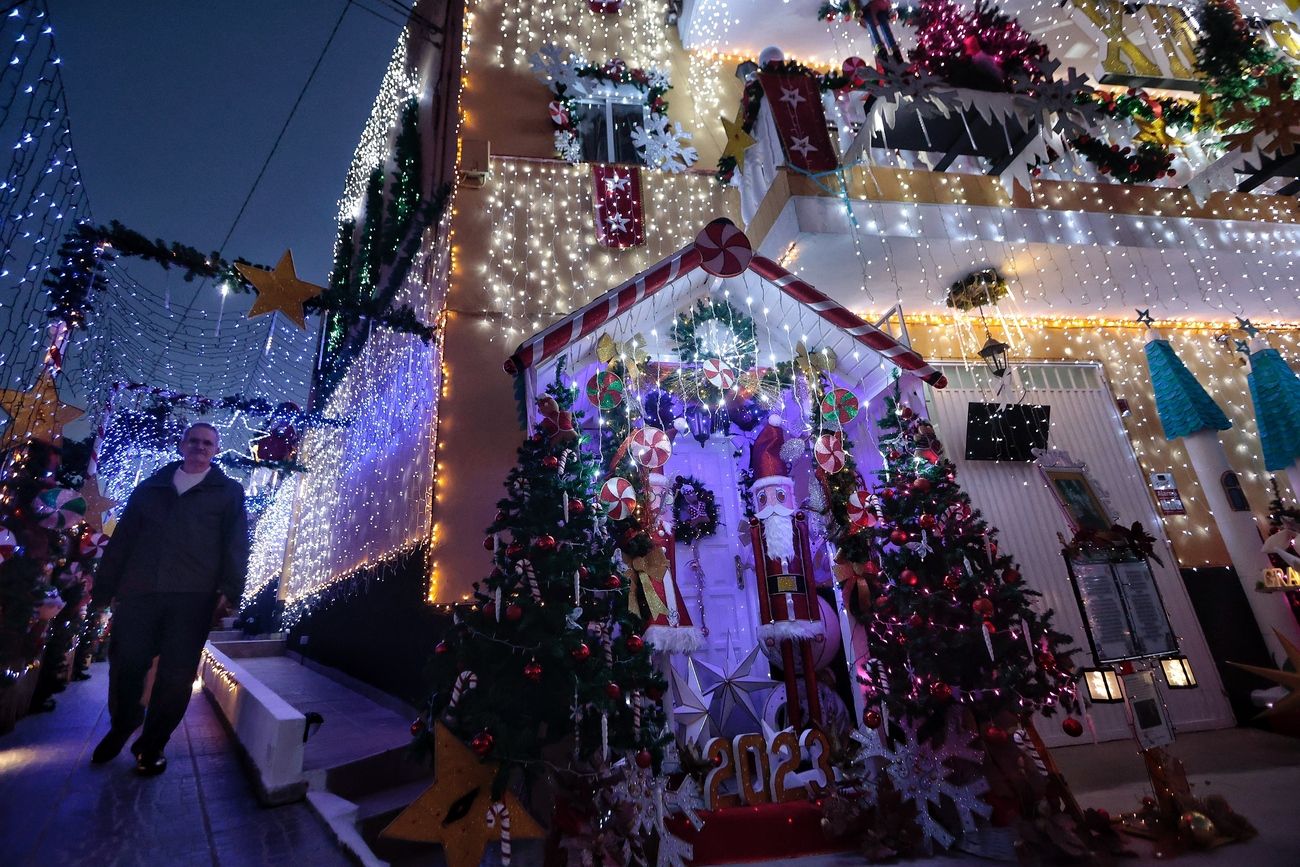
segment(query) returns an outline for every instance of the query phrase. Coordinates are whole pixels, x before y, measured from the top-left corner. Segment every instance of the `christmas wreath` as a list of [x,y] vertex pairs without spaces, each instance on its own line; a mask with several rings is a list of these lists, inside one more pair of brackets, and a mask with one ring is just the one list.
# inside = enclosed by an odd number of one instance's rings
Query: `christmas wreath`
[[738,371],[748,371],[756,364],[757,348],[754,320],[727,302],[719,300],[701,299],[691,311],[679,315],[669,329],[669,336],[675,343],[681,359],[686,362],[698,362],[719,358]]
[[996,305],[999,300],[1007,295],[1009,290],[1006,281],[993,267],[971,273],[961,280],[955,282],[951,285],[947,295],[947,306],[965,311],[986,305]]
[[687,476],[677,476],[672,486],[674,517],[673,531],[676,540],[689,544],[715,534],[718,528],[719,520],[715,496],[699,479]]

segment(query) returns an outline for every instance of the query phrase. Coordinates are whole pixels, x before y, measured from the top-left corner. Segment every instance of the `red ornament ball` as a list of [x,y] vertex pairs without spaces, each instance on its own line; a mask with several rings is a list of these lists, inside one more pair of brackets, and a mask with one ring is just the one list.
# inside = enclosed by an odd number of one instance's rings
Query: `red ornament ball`
[[434,651],[436,655],[444,655],[449,652],[450,648],[448,644],[444,641],[441,641],[435,646]]
[[960,588],[960,577],[949,573],[944,579],[944,585],[946,589],[955,592]]
[[585,513],[586,507],[583,501],[579,499],[571,499],[569,503],[569,508],[572,515],[581,515]]
[[874,606],[878,609],[884,609],[890,605],[890,600],[888,596],[884,595],[880,595],[874,599]]
[[534,544],[537,550],[541,552],[550,552],[555,550],[557,546],[556,539],[550,535],[543,535],[536,539]]
[[881,571],[881,567],[874,561],[869,560],[862,564],[861,568],[863,573],[867,575],[874,576],[879,575]]
[[622,688],[616,683],[610,682],[605,687],[605,692],[608,698],[615,701],[621,698],[622,694]]
[[412,737],[417,737],[425,731],[425,721],[423,717],[419,717],[412,722],[410,726],[410,733]]
[[996,633],[996,628],[995,624],[991,621],[985,620],[983,624],[985,631],[991,635]]
[[636,764],[639,768],[644,769],[650,768],[653,760],[652,754],[648,750],[642,749],[636,754],[635,759]]
[[1067,735],[1074,738],[1080,737],[1083,734],[1084,728],[1082,724],[1077,718],[1072,717],[1068,717],[1062,721],[1061,727],[1063,732]]
[[950,686],[944,682],[940,681],[936,681],[930,685],[929,692],[931,697],[937,701],[942,702],[946,702],[950,700],[952,696],[952,691]]
[[1002,581],[1007,584],[1017,584],[1021,579],[1021,575],[1015,568],[1009,567],[1002,572]]
[[1045,671],[1052,671],[1056,669],[1057,665],[1057,661],[1054,655],[1050,653],[1044,652],[1038,654],[1036,658],[1037,665]]
[[591,654],[591,649],[586,643],[581,643],[570,651],[571,656],[575,661],[582,662],[588,659]]
[[577,572],[580,579],[585,580],[589,575],[589,571],[587,567],[583,566],[579,566]]
[[923,617],[919,614],[914,614],[909,617],[908,622],[909,627],[916,629],[921,627],[925,622]]
[[626,638],[625,643],[627,648],[630,653],[639,653],[644,649],[645,643],[643,638],[633,633]]
[[870,709],[864,712],[863,719],[864,724],[869,728],[874,729],[879,728],[883,722],[881,714],[876,710]]
[[972,607],[976,614],[984,618],[991,617],[995,609],[993,602],[989,599],[985,597],[981,597],[972,603]]
[[992,744],[1001,744],[1007,742],[1009,736],[1005,730],[995,725],[989,724],[983,731],[983,736],[985,741]]
[[923,529],[933,529],[936,524],[936,520],[933,515],[926,513],[920,516],[918,523]]
[[531,660],[524,666],[523,673],[526,678],[533,682],[537,682],[541,679],[543,671],[542,665],[535,660]]
[[907,532],[901,529],[895,529],[890,534],[890,541],[897,545],[901,545],[907,542],[908,538],[909,538]]
[[495,536],[489,535],[484,538],[483,545],[484,549],[490,551],[494,550],[496,545],[496,540]]
[[506,520],[507,516],[505,510],[497,510],[495,517],[495,522],[500,523]]
[[902,458],[903,454],[899,451],[895,449],[890,449],[887,453],[886,457],[892,461],[896,461]]
[[513,622],[517,622],[523,617],[523,608],[517,604],[513,603],[508,605],[504,613],[506,620]]
[[915,587],[919,582],[919,576],[913,571],[909,569],[904,569],[900,574],[900,578],[908,587]]
[[485,757],[492,751],[494,744],[494,738],[492,734],[486,730],[480,732],[473,737],[470,742],[470,746],[473,752],[480,757]]
[[658,701],[662,699],[665,693],[663,688],[657,685],[653,685],[646,688],[646,695],[653,701]]
[[922,477],[918,477],[912,481],[911,486],[912,490],[920,493],[924,493],[930,491],[932,487],[932,483],[926,478]]
[[485,619],[491,620],[495,619],[496,607],[494,602],[487,602],[483,607],[483,614]]
[[610,574],[605,581],[605,588],[611,590],[620,588],[622,585],[622,578],[617,574]]
[[906,420],[912,418],[915,414],[911,407],[907,406],[903,406],[899,411],[900,417]]
[[544,468],[553,470],[557,468],[559,463],[558,457],[554,455],[547,455],[542,460],[542,464]]

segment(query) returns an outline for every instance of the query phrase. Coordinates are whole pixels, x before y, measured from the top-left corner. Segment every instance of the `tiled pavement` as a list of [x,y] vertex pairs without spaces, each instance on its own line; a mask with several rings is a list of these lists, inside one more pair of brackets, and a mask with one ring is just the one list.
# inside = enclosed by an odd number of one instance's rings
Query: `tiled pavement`
[[275,867],[288,864],[333,867],[351,863],[338,849],[324,824],[304,802],[267,809],[259,806],[230,739],[211,704],[200,692],[194,695],[183,724],[167,746],[168,770],[158,778],[137,778],[127,751],[106,766],[89,765],[90,752],[109,727],[106,708],[107,664],[95,664],[90,681],[74,683],[58,696],[56,711],[20,720],[14,732],[0,738],[0,863],[14,867],[64,865],[167,867]]

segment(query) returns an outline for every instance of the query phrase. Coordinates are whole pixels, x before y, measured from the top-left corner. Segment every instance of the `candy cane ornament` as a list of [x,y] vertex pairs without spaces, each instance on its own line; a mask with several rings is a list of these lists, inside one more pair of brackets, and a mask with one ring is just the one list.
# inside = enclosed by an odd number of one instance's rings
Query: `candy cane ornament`
[[502,802],[494,802],[489,809],[486,816],[486,824],[489,829],[493,829],[499,826],[500,830],[501,864],[505,867],[511,864],[511,844],[510,817],[508,807]]
[[467,691],[476,688],[478,684],[478,679],[476,674],[470,671],[464,671],[459,674],[454,682],[448,707],[448,710],[454,710],[458,705],[463,694]]

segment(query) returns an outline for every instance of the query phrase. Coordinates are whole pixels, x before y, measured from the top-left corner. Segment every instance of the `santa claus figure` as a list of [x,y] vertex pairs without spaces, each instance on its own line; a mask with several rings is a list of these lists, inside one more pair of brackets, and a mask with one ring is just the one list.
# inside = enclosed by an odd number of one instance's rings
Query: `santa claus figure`
[[651,473],[647,480],[650,495],[648,533],[655,548],[647,558],[638,558],[645,567],[636,569],[647,606],[648,625],[644,634],[645,642],[655,649],[669,653],[690,653],[698,649],[702,640],[700,630],[693,626],[676,578],[673,495],[667,477],[660,473]]
[[798,730],[802,722],[795,667],[796,646],[801,656],[809,712],[813,725],[820,722],[820,711],[811,641],[825,634],[816,592],[806,515],[796,510],[795,488],[786,464],[780,453],[785,440],[784,431],[774,418],[760,432],[751,449],[751,467],[754,478],[751,487],[754,515],[750,523],[751,540],[754,547],[760,617],[759,636],[770,646],[780,643],[785,678],[789,724]]

